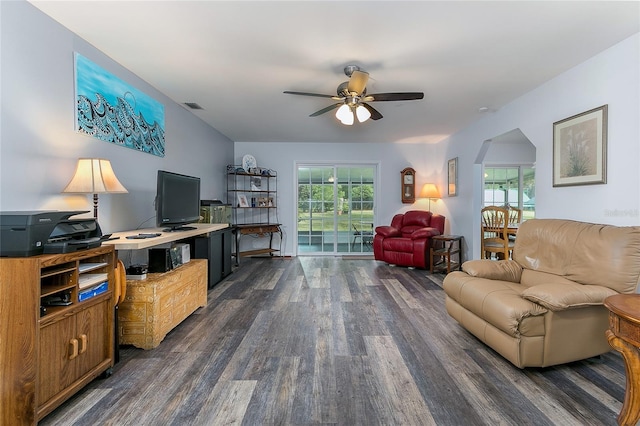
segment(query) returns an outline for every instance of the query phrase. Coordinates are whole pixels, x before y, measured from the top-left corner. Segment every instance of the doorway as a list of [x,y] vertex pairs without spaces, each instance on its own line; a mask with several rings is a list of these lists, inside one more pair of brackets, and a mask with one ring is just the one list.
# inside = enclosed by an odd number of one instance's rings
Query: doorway
[[472,215],[472,234],[469,238],[472,252],[470,258],[475,259],[481,258],[479,237],[481,233],[480,212],[485,205],[516,205],[523,210],[523,219],[534,217],[536,208],[535,199],[535,174],[536,148],[520,129],[516,129],[484,141],[473,164],[473,190],[472,211],[477,213]]
[[494,166],[484,164],[484,179],[483,207],[490,206],[509,206],[522,210],[522,220],[531,219],[535,217],[535,168],[531,164],[507,166]]
[[375,179],[378,167],[374,164],[298,164],[297,169],[297,255],[328,255],[373,253],[372,245],[375,205]]

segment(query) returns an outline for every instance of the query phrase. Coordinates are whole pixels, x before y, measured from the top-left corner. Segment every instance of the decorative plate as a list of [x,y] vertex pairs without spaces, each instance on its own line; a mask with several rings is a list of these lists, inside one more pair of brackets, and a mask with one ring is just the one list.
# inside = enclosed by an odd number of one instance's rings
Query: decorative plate
[[251,169],[256,168],[257,164],[255,158],[251,155],[248,154],[243,156],[242,161],[242,166],[247,173],[249,173]]

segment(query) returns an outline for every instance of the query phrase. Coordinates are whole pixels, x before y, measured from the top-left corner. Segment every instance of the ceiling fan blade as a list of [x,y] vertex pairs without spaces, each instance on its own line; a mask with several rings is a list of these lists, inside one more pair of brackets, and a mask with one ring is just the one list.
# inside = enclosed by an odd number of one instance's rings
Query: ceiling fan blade
[[345,103],[341,102],[339,103],[337,103],[324,108],[310,115],[310,117],[313,117],[318,116],[325,113],[337,108]]
[[379,101],[392,101],[415,100],[419,100],[424,98],[424,92],[400,92],[398,93],[385,93],[373,94],[365,96],[363,100],[368,102]]
[[365,72],[357,70],[354,70],[352,74],[348,83],[348,91],[357,93],[359,95],[363,94],[367,83],[369,78],[369,74]]
[[285,91],[282,93],[288,94],[317,97],[328,98],[338,100],[343,99],[334,95],[321,94],[304,92],[290,91]]
[[361,102],[360,104],[366,108],[371,113],[371,117],[369,117],[373,120],[378,120],[382,118],[383,118],[382,114],[377,110],[368,104],[366,103]]

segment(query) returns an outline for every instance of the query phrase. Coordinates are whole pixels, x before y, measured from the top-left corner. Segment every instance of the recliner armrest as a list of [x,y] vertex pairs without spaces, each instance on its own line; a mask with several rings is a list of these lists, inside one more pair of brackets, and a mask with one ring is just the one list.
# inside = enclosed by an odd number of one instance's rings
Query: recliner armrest
[[401,234],[400,230],[390,226],[377,226],[375,230],[376,234],[380,235],[384,237],[397,237],[401,236]]
[[586,306],[598,305],[602,305],[606,297],[619,293],[607,287],[596,285],[583,285],[578,283],[572,284],[543,284],[530,287],[524,290],[521,294],[522,297],[532,302],[537,303],[553,311],[558,311]]
[[412,240],[431,237],[432,236],[440,235],[440,232],[435,228],[429,227],[425,227],[427,228],[422,228],[417,230],[412,233],[411,234],[411,238]]
[[497,261],[484,259],[482,260],[472,260],[464,262],[462,266],[462,270],[469,275],[475,277],[519,283],[521,282],[522,268],[515,260],[501,260]]

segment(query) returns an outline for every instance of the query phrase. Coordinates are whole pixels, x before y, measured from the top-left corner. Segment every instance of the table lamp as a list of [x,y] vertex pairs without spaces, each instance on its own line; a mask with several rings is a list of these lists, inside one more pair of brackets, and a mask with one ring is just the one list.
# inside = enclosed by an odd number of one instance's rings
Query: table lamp
[[431,209],[430,205],[431,199],[437,199],[441,198],[438,190],[435,184],[431,183],[425,183],[422,188],[419,195],[419,198],[428,198],[429,200],[429,211],[431,211]]
[[115,175],[109,160],[96,158],[79,158],[74,176],[62,192],[66,193],[93,194],[94,214],[94,218],[98,218],[98,193],[128,193],[127,189],[121,184]]

